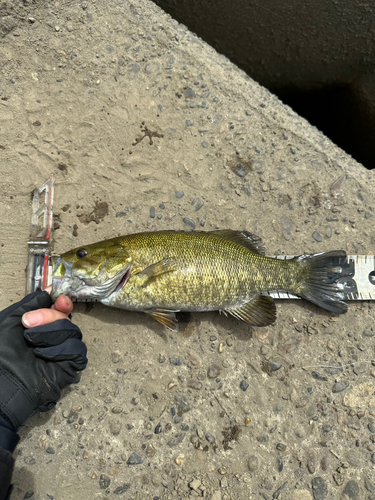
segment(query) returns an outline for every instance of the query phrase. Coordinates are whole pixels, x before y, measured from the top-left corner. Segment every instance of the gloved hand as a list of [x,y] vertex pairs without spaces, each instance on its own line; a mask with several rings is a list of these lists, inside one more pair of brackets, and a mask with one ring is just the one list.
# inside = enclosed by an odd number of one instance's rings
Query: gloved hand
[[[24,313],[38,309],[51,307],[52,301],[48,292],[38,291],[28,295],[19,302],[0,312],[0,417],[6,421],[16,430],[21,426],[34,414],[39,411],[47,411],[53,408],[60,397],[63,388],[78,381],[79,377],[77,372],[83,370],[87,364],[87,350],[85,345],[82,341],[82,334],[79,328],[67,319],[62,319],[46,324],[27,329],[22,325],[22,317]],[[52,310],[45,313],[58,313]],[[65,317],[61,312],[59,317]]]

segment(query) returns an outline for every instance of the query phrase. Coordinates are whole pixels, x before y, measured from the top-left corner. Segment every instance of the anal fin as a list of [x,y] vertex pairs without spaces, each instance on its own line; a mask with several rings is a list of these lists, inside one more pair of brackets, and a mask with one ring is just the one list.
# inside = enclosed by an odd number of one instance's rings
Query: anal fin
[[276,308],[274,300],[269,295],[258,295],[240,307],[235,309],[227,309],[226,312],[239,319],[254,326],[266,326],[272,324],[276,319]]
[[145,312],[156,320],[164,325],[169,329],[174,332],[180,332],[184,330],[187,326],[190,320],[190,312],[175,311],[159,309],[152,310],[144,311]]

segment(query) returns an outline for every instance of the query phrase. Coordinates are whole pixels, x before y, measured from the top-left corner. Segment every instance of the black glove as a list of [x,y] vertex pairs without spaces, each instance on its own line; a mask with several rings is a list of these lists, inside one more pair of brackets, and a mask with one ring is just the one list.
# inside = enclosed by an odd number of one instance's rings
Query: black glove
[[77,372],[83,370],[87,364],[87,350],[85,345],[82,341],[82,334],[79,328],[67,319],[58,320],[52,323],[25,330],[21,320],[23,314],[40,308],[50,308],[52,302],[49,293],[38,291],[28,295],[19,302],[0,312],[0,416],[16,430],[38,411],[47,411],[53,408],[60,397],[63,388],[78,381],[79,377]]

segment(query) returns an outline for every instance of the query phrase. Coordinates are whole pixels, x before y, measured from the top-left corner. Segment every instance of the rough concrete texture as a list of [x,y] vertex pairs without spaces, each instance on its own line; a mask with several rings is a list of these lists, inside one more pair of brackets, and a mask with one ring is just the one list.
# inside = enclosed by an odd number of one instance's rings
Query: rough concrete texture
[[[1,212],[0,305],[4,307],[23,296],[31,207],[29,194],[53,172],[56,179],[54,248],[56,252],[122,234],[153,229],[246,229],[262,236],[268,253],[300,254],[340,248],[352,253],[374,253],[374,176],[228,61],[148,1],[97,1],[29,5],[1,43],[0,117]],[[89,352],[89,365],[79,384],[69,389],[53,411],[34,418],[22,429],[15,470],[13,499],[178,499],[202,497],[210,500],[374,498],[375,426],[374,377],[374,307],[369,303],[352,303],[346,316],[334,316],[306,302],[279,302],[277,323],[267,328],[255,328],[215,313],[197,314],[185,334],[172,334],[145,315],[93,305],[77,305],[72,319],[82,328]]]
[[321,129],[340,146],[368,168],[375,168],[375,147],[373,139],[375,131],[375,44],[374,3],[357,0],[290,0],[284,3],[277,0],[218,0],[214,2],[198,0],[154,0],[157,4],[244,70],[253,78],[276,94],[283,100]]

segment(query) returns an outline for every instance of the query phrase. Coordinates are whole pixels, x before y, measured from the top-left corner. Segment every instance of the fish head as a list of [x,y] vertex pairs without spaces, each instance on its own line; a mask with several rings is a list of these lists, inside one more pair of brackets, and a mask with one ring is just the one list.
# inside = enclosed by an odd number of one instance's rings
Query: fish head
[[116,241],[107,240],[102,242],[77,248],[58,256],[52,257],[53,272],[52,277],[52,299],[55,300],[59,295],[64,294],[79,300],[98,301],[108,297],[113,293],[120,291],[130,276],[132,259],[128,252]]

